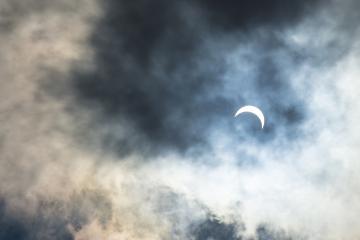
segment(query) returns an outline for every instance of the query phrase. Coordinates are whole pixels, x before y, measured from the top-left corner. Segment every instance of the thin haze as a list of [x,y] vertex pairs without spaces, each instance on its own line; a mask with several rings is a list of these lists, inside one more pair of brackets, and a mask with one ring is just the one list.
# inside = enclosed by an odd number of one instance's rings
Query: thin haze
[[[56,239],[63,240],[171,239],[186,240],[298,240],[360,239],[360,200],[359,157],[360,131],[357,121],[360,117],[360,81],[359,4],[356,0],[278,1],[152,0],[62,0],[56,1],[34,0],[0,0],[0,240]],[[235,111],[245,105],[259,106],[266,118],[264,129],[260,129],[258,119],[250,114],[233,117]]]

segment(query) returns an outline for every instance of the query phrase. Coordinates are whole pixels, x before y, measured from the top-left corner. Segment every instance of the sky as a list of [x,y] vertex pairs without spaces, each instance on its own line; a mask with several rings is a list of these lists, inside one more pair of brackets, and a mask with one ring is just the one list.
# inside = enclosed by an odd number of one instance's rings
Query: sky
[[[360,238],[360,179],[359,175],[360,113],[360,55],[359,2],[355,0],[316,0],[270,1],[160,0],[56,0],[0,0],[0,240],[168,240],[354,240]],[[234,118],[234,113],[243,105],[255,105],[263,111],[266,121],[263,130],[256,116],[246,113]]]

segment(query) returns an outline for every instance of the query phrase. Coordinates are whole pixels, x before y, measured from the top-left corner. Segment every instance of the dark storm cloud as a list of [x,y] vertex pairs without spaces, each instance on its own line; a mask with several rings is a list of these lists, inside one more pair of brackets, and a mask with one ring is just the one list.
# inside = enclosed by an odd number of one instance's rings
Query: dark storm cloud
[[70,199],[66,202],[58,200],[40,200],[36,209],[35,214],[27,214],[21,210],[8,210],[6,200],[0,200],[0,240],[26,240],[45,239],[70,240],[74,239],[73,233],[80,230],[84,226],[95,219],[104,226],[110,221],[112,206],[108,199],[100,192],[89,190],[84,190],[78,193],[74,193]]
[[[231,115],[239,102],[234,103],[231,97],[222,95],[223,85],[220,78],[226,69],[224,62],[224,52],[214,50],[207,44],[212,41],[222,41],[220,36],[238,33],[246,29],[248,33],[259,28],[267,28],[270,32],[278,30],[295,23],[310,9],[314,8],[316,1],[265,1],[196,1],[121,1],[109,0],[104,2],[104,14],[90,40],[95,50],[95,70],[88,72],[75,72],[74,77],[74,84],[79,102],[89,106],[100,106],[102,114],[99,123],[105,125],[118,119],[124,119],[129,122],[128,128],[134,129],[135,135],[118,137],[116,131],[108,136],[106,145],[115,147],[121,154],[132,152],[134,146],[144,152],[157,152],[161,149],[175,149],[183,152],[198,144],[206,144],[207,129],[217,120]],[[280,89],[281,93],[286,93],[288,89],[287,83],[276,73],[280,70],[267,63],[263,73],[266,77],[259,76],[255,81],[266,87],[255,90],[268,94],[274,94]],[[278,109],[280,115],[292,123],[302,119],[297,102],[283,108],[280,103],[273,107]],[[282,101],[288,100],[295,93],[291,92]],[[269,137],[273,136],[275,129],[268,132]],[[265,100],[272,101],[273,96]],[[225,51],[232,51],[229,46]]]
[[293,1],[289,1],[273,0],[269,1],[257,0],[243,0],[239,1],[229,0],[222,1],[210,0],[196,0],[205,11],[211,22],[216,26],[226,31],[237,30],[243,27],[257,27],[258,25],[282,27],[287,26],[296,22],[308,11],[316,7],[319,1],[310,0],[300,1],[299,0]]
[[259,240],[287,240],[304,239],[299,237],[294,237],[290,236],[284,232],[280,230],[274,230],[270,227],[264,224],[262,224],[258,226],[256,232],[256,239]]
[[[203,70],[199,63],[204,59],[196,54],[200,41],[201,36],[196,34],[197,29],[185,23],[183,13],[179,9],[181,3],[165,1],[149,2],[136,1],[128,2],[108,1],[105,16],[92,40],[97,53],[96,60],[97,71],[77,76],[76,85],[81,100],[90,100],[99,103],[103,109],[106,117],[114,118],[121,117],[130,121],[145,139],[146,144],[150,143],[151,147],[156,149],[160,145],[183,150],[196,143],[202,141],[207,118],[211,119],[213,114],[226,113],[226,108],[221,108],[226,103],[224,99],[220,99],[215,96],[204,96],[204,92],[210,92],[220,86],[216,78],[221,70],[216,67]],[[128,141],[120,142],[120,148],[125,149]],[[220,65],[215,58],[214,65]]]
[[232,223],[226,223],[222,222],[214,216],[208,216],[210,217],[201,222],[192,226],[192,237],[196,240],[207,240],[211,239],[216,240],[286,240],[305,239],[298,236],[292,236],[288,234],[281,230],[276,229],[276,231],[266,224],[262,224],[257,227],[255,235],[251,237],[247,237],[242,234],[246,226]]
[[210,217],[204,221],[196,226],[193,231],[193,235],[196,240],[218,239],[237,240],[241,240],[242,238],[238,236],[237,226],[234,224],[229,224],[223,223],[217,219],[213,217]]
[[[6,205],[3,200],[0,204],[0,240],[22,240],[49,239],[66,240],[70,240],[74,239],[72,235],[67,227],[68,222],[60,216],[53,213],[50,214],[45,212],[50,210],[49,206],[41,205],[38,212],[35,216],[29,218],[25,217],[23,213],[19,212],[14,213],[10,213],[6,211]],[[52,208],[51,211],[55,211]]]
[[5,202],[4,200],[0,200],[0,239],[3,240],[7,240],[11,239],[18,240],[26,239],[28,234],[24,224],[16,218],[10,215],[5,212]]

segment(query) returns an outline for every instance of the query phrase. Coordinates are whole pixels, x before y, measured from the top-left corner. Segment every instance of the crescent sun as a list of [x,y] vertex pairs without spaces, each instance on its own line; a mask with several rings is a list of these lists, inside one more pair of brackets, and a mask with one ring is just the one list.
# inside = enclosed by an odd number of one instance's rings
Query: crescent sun
[[251,113],[257,116],[259,119],[261,123],[261,128],[263,128],[265,123],[265,118],[261,110],[258,108],[254,106],[247,105],[242,107],[235,113],[234,117],[236,117],[242,113],[249,112],[247,113]]

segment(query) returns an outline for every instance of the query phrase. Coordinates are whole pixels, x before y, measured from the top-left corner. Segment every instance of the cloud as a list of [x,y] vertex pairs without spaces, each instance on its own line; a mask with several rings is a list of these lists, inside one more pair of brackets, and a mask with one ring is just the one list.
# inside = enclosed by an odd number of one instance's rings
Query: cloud
[[[357,164],[359,133],[357,123],[359,118],[358,103],[359,50],[356,3],[351,1],[333,1],[328,6],[321,2],[295,1],[291,3],[247,1],[239,3],[207,1],[158,1],[151,3],[144,1],[60,1],[55,3],[36,0],[28,2],[18,1],[1,1],[0,74],[1,81],[0,122],[0,239],[258,239],[357,239],[360,233],[357,229],[359,204]],[[264,111],[266,119],[265,129],[261,132],[257,120],[249,116],[233,119],[233,114],[241,104],[255,104]]]
[[[121,122],[122,126],[126,125],[126,129],[121,129],[121,133],[111,133],[105,136],[107,144],[122,155],[137,152],[151,155],[176,150],[185,153],[193,150],[199,145],[198,149],[205,149],[209,129],[217,122],[232,114],[236,107],[248,99],[241,98],[242,94],[239,90],[234,97],[221,94],[224,88],[223,74],[229,70],[225,62],[228,54],[238,46],[239,42],[235,45],[235,39],[240,39],[240,44],[247,44],[251,41],[257,41],[256,47],[263,48],[264,53],[256,51],[260,56],[256,59],[259,75],[250,80],[237,77],[238,84],[232,87],[240,90],[249,80],[255,83],[254,89],[269,101],[293,96],[295,100],[285,104],[278,101],[268,111],[278,111],[278,115],[285,116],[290,122],[302,120],[303,115],[295,96],[296,92],[292,91],[280,70],[283,66],[277,66],[270,54],[275,48],[284,49],[280,40],[274,33],[286,26],[290,26],[306,16],[311,8],[315,8],[316,4],[309,6],[309,2],[299,1],[288,4],[271,1],[264,4],[247,1],[236,3],[229,1],[220,4],[214,1],[196,1],[192,2],[160,1],[150,4],[143,1],[135,1],[128,3],[121,1],[107,1],[104,5],[104,16],[98,23],[90,41],[95,51],[94,60],[94,71],[83,72],[75,71],[74,84],[79,104],[99,109],[98,122],[106,126],[115,122]],[[265,29],[263,34],[255,34],[261,28]],[[242,32],[250,37],[241,36]],[[235,97],[241,101],[235,102]]]

